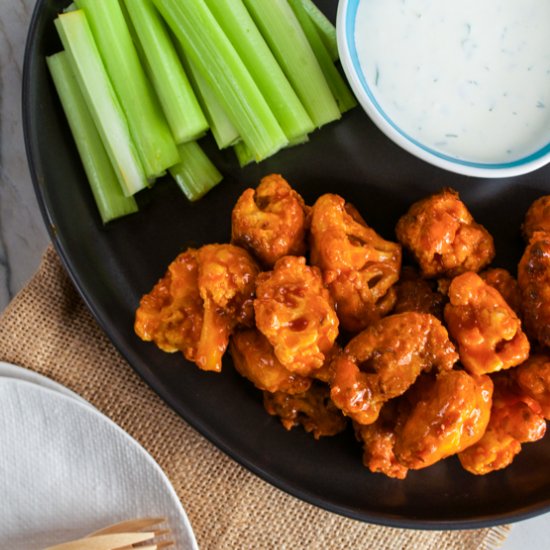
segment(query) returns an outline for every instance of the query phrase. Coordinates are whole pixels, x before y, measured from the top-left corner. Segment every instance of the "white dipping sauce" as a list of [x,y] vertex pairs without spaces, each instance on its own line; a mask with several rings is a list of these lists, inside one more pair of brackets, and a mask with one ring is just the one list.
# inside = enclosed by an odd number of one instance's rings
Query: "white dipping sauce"
[[425,146],[455,157],[481,163],[506,163],[525,157],[550,143],[550,0],[363,0],[359,5],[356,21],[355,38],[358,56],[370,89],[384,112],[404,132]]

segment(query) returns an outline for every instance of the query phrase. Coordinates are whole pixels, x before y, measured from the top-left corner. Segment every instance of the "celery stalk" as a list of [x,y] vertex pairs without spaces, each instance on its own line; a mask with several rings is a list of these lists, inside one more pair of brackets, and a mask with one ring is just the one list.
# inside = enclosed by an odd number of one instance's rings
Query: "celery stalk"
[[254,156],[250,150],[244,142],[240,141],[233,146],[233,150],[234,152],[240,167],[243,168],[254,161]]
[[182,61],[208,121],[209,126],[213,136],[219,149],[224,149],[240,141],[240,136],[238,131],[227,115],[210,86],[193,64],[186,57],[178,41],[176,45]]
[[147,186],[147,180],[136,148],[132,140],[124,113],[109,79],[85,16],[81,9],[58,15],[55,21],[56,28],[69,58],[71,66],[108,154],[118,179],[126,196],[131,195]]
[[333,24],[315,4],[312,0],[300,0],[303,7],[313,22],[326,48],[330,55],[333,62],[337,61],[339,59],[339,55],[337,43],[336,30]]
[[47,64],[77,147],[90,186],[103,223],[130,213],[137,212],[138,208],[134,198],[124,196],[118,180],[74,74],[67,54],[63,51],[46,58]]
[[118,0],[76,0],[77,6],[85,12],[110,78],[126,114],[129,126],[148,178],[155,178],[170,166],[178,161],[178,151],[158,100],[140,62]]
[[190,201],[194,201],[200,198],[222,180],[222,176],[210,160],[196,141],[191,141],[178,146],[180,161],[169,169],[169,172],[184,193]]
[[176,142],[181,143],[195,139],[204,133],[208,128],[208,124],[183,68],[164,22],[151,0],[124,0],[125,6],[139,45],[138,51],[143,55],[148,72]]
[[[244,142],[241,141],[233,145],[233,150],[238,161],[240,167],[242,168],[246,166],[254,161],[253,155]],[[305,134],[294,138],[288,144],[285,148],[288,148],[303,144],[309,141],[309,136]]]
[[238,54],[203,0],[154,0],[156,6],[183,47],[185,54],[200,72],[212,89],[223,108],[243,139],[254,153],[256,159],[260,160],[273,154],[287,143],[286,137],[275,117]]
[[244,0],[245,4],[270,47],[280,65],[314,123],[318,127],[340,118],[341,114],[326,81],[312,49],[292,9],[286,0]]
[[305,109],[253,21],[242,0],[205,0],[208,6],[239,55],[256,83],[289,140],[308,133],[314,130],[314,126]]
[[348,85],[335,65],[318,32],[317,28],[304,7],[303,0],[288,0],[313,50],[327,82],[342,114],[358,104]]
[[292,147],[306,143],[309,141],[309,135],[305,135],[301,136],[297,136],[295,139],[290,142],[289,143],[287,147]]

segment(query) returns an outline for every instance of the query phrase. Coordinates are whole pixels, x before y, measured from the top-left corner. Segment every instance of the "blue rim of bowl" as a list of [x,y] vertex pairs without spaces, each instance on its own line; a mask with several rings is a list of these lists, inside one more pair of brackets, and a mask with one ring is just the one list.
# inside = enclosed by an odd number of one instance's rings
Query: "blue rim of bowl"
[[[405,148],[414,154],[415,150],[425,153],[420,157],[429,162],[428,155],[445,163],[437,163],[440,167],[448,168],[447,163],[461,166],[467,169],[461,172],[471,175],[476,175],[479,170],[509,171],[510,175],[524,173],[540,167],[550,162],[550,142],[537,151],[519,159],[505,163],[487,163],[467,161],[442,153],[423,144],[410,136],[402,130],[395,123],[384,111],[374,96],[361,67],[356,47],[355,34],[357,11],[361,0],[344,0],[339,7],[343,9],[339,14],[339,18],[343,18],[343,37],[352,68],[361,86],[361,90],[368,98],[374,109],[367,109],[368,113],[379,117],[384,124],[388,126],[411,146]],[[381,128],[389,137],[393,139],[383,127]],[[474,169],[476,173],[470,172],[467,168]],[[400,146],[406,144],[397,142]]]

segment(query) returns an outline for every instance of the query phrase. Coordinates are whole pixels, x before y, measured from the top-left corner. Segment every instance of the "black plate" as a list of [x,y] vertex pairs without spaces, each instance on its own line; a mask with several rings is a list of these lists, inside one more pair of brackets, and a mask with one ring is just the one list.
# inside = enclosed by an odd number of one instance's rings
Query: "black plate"
[[[361,465],[361,450],[351,433],[316,441],[299,428],[289,432],[263,410],[259,392],[235,372],[227,359],[222,374],[203,373],[180,356],[161,353],[154,345],[141,342],[133,332],[133,315],[140,298],[164,272],[169,262],[188,245],[227,241],[230,234],[230,211],[239,194],[269,172],[282,173],[298,190],[310,205],[323,192],[338,192],[357,206],[369,223],[387,238],[394,238],[394,224],[412,202],[446,185],[456,188],[473,213],[494,235],[497,248],[497,265],[515,270],[523,246],[518,230],[527,207],[536,197],[550,192],[550,167],[516,179],[483,180],[454,175],[430,166],[399,149],[382,134],[359,108],[345,116],[343,120],[314,134],[308,144],[283,151],[266,162],[240,170],[230,152],[220,153],[209,147],[212,158],[225,175],[225,181],[196,204],[189,204],[171,180],[159,181],[152,190],[138,197],[142,213],[102,226],[96,211],[78,157],[48,74],[44,57],[61,49],[51,19],[67,3],[61,0],[38,0],[29,33],[24,67],[23,114],[27,153],[38,199],[53,241],[79,291],[108,336],[137,372],[186,420],[230,456],[266,480],[300,498],[340,514],[375,523],[404,527],[449,529],[479,527],[525,518],[550,509],[550,438],[526,446],[509,469],[479,478],[462,470],[456,458],[451,458],[423,471],[411,472],[402,482],[370,473]],[[334,20],[336,2],[328,0],[319,3]]]

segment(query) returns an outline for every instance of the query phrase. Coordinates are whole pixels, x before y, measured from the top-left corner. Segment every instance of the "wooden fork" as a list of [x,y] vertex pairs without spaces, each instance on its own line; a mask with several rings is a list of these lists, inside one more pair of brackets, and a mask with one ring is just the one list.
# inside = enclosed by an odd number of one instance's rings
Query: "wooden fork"
[[[92,533],[85,537],[46,548],[45,550],[130,550],[134,548],[141,550],[157,550],[174,546],[173,540],[153,541],[158,537],[170,534],[170,530],[156,528],[161,524],[166,522],[166,518],[157,517],[155,518],[148,518],[128,520],[113,524]],[[151,544],[134,546],[136,544],[147,542]]]

